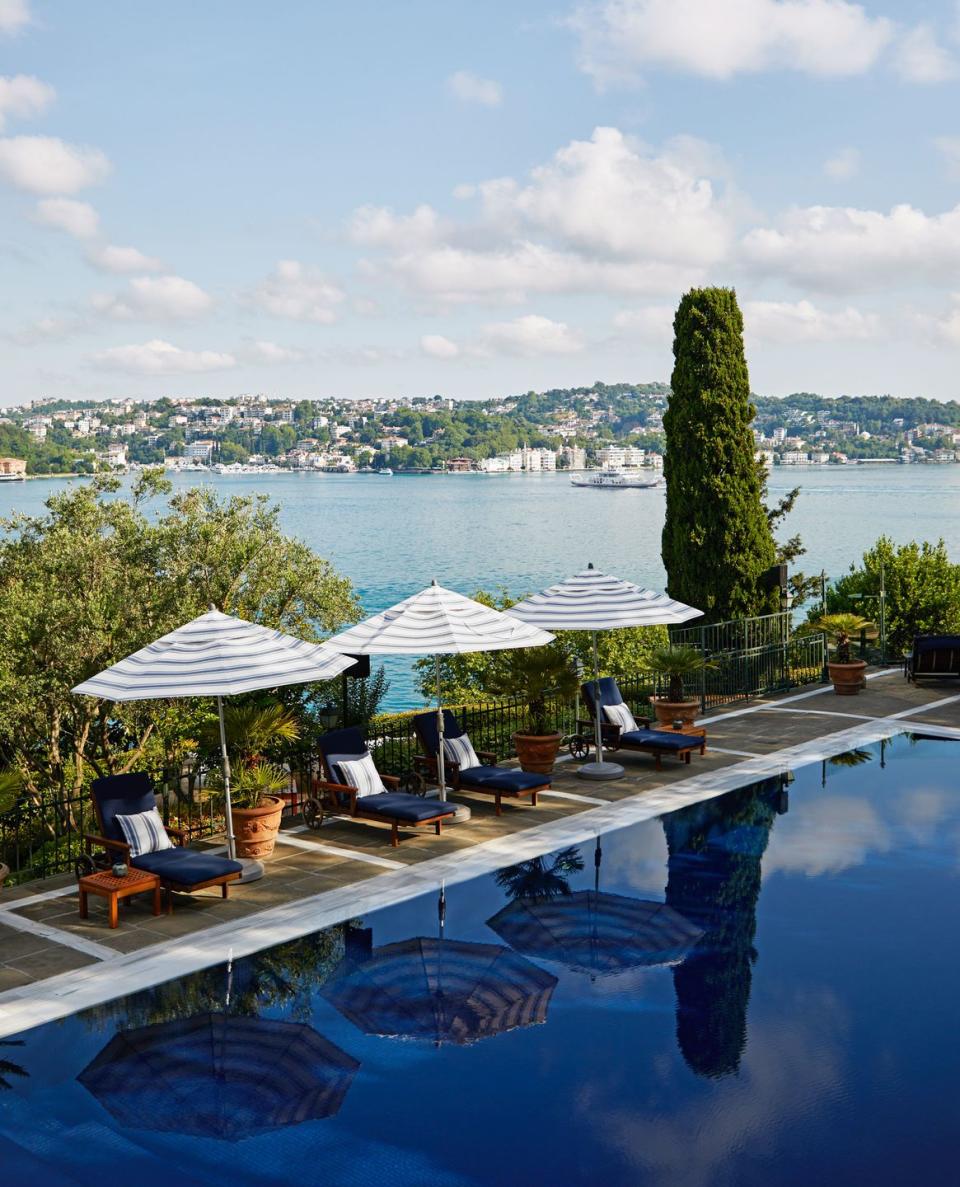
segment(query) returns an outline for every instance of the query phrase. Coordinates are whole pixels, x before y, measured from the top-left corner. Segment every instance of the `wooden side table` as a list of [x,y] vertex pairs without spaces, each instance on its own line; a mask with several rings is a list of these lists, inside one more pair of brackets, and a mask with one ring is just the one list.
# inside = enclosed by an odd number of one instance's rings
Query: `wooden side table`
[[161,915],[161,886],[159,877],[155,874],[130,868],[126,876],[121,878],[115,877],[111,871],[104,871],[82,877],[79,881],[79,915],[85,920],[88,916],[88,898],[90,894],[108,899],[109,927],[115,929],[118,925],[118,901],[137,894],[153,892],[153,916]]

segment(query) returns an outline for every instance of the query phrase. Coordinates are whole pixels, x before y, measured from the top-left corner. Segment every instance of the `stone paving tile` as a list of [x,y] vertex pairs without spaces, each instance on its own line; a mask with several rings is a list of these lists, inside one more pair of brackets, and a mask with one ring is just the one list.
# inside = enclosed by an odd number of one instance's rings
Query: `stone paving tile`
[[8,927],[0,927],[0,963],[12,963],[20,957],[42,951],[53,946],[52,942],[43,937],[36,936]]
[[10,967],[28,975],[33,980],[40,980],[53,975],[97,963],[96,958],[67,947],[52,944],[50,950],[25,956],[11,962]]
[[0,992],[10,989],[18,988],[24,985],[30,984],[34,979],[31,975],[20,970],[7,965],[0,965]]

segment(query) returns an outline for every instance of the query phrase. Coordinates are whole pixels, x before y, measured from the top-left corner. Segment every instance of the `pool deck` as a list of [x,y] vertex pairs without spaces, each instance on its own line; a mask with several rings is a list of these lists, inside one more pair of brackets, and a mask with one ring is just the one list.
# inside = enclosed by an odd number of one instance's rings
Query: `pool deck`
[[650,755],[618,752],[626,776],[608,783],[580,781],[573,762],[561,762],[539,807],[507,803],[497,819],[490,797],[460,793],[455,797],[470,805],[472,821],[446,829],[441,837],[423,831],[405,836],[398,848],[391,848],[388,828],[335,818],[315,832],[294,824],[285,827],[263,880],[233,887],[226,903],[217,890],[176,896],[172,915],[152,916],[148,895],[121,903],[120,927],[108,929],[104,900],[91,900],[89,919],[79,919],[76,880],[68,875],[0,890],[0,1038],[233,957],[239,957],[436,888],[443,881],[453,883],[640,821],[906,730],[960,739],[960,686],[954,679],[909,685],[897,669],[869,673],[867,689],[855,698],[836,698],[829,686],[752,702],[703,718],[709,741],[705,756],[694,753],[690,766],[667,758],[658,772]]

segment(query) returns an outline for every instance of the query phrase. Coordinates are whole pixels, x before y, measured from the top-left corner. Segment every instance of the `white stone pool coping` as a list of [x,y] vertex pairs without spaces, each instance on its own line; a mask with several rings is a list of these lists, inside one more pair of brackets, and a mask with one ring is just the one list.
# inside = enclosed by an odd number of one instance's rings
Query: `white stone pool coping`
[[[382,858],[383,872],[363,881],[264,910],[250,916],[216,925],[192,936],[168,940],[127,955],[103,948],[107,955],[97,963],[0,993],[0,1038],[19,1033],[94,1006],[232,959],[237,959],[438,889],[441,883],[456,884],[569,845],[581,844],[607,832],[621,829],[690,804],[708,800],[757,781],[823,760],[847,749],[869,745],[908,730],[960,741],[960,729],[911,720],[909,716],[960,701],[959,694],[884,717],[864,720],[848,714],[858,722],[835,733],[713,771],[704,771],[666,787],[591,807],[573,817],[531,827],[518,834],[478,843],[472,848],[399,868]],[[757,705],[704,719],[705,724],[751,713],[778,709],[823,691],[819,689],[769,705]],[[73,892],[69,887],[6,903],[0,909],[0,922],[9,923],[16,908]],[[299,841],[304,845],[324,847],[319,842]],[[90,940],[83,944],[101,949]]]

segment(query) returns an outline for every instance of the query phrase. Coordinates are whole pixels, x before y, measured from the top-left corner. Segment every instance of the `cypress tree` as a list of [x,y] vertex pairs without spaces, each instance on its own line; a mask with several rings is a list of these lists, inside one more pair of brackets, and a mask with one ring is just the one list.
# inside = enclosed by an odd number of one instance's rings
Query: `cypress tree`
[[705,610],[705,621],[717,621],[772,612],[778,608],[776,593],[763,589],[762,575],[776,562],[776,547],[763,498],[765,479],[755,455],[755,444],[750,425],[754,416],[742,337],[743,322],[734,289],[707,288],[689,291],[681,300],[674,321],[674,365],[671,394],[664,418],[665,444],[666,514],[661,549],[671,596]]

